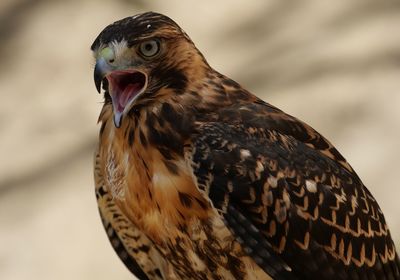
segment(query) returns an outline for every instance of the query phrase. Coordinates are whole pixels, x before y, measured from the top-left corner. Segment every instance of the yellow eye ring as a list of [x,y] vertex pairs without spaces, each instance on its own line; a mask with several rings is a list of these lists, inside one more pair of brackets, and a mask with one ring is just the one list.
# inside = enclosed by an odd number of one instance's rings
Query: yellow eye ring
[[160,43],[158,40],[152,39],[153,40],[148,40],[141,43],[140,42],[139,49],[140,53],[145,57],[152,57],[159,53],[160,49]]

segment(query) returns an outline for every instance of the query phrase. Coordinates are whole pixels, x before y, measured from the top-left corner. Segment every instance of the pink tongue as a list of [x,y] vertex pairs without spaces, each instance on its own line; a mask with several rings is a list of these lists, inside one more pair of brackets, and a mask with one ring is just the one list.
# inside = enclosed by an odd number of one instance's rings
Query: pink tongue
[[134,96],[139,90],[140,86],[139,84],[129,84],[129,85],[125,87],[125,88],[121,93],[118,99],[118,111],[122,112],[126,106],[130,98]]

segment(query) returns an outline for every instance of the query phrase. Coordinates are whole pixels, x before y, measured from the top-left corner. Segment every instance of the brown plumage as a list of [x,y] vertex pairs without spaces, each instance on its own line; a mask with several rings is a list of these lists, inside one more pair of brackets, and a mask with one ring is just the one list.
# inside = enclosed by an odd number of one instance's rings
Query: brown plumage
[[94,79],[99,92],[102,84],[104,90],[105,102],[99,118],[101,126],[95,161],[96,194],[103,223],[114,248],[127,267],[141,279],[400,279],[399,260],[384,217],[376,201],[347,162],[329,142],[311,127],[254,96],[235,82],[212,69],[182,29],[168,17],[154,13],[146,13],[115,22],[104,29],[92,45],[96,63]]

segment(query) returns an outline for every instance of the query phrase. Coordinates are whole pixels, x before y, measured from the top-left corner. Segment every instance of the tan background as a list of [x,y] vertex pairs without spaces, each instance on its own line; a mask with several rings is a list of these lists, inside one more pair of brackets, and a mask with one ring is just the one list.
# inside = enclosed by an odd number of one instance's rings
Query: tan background
[[334,1],[230,1],[143,1],[108,1],[88,0],[82,1],[2,0],[0,4],[0,158],[0,279],[99,279],[133,279],[111,249],[99,220],[93,190],[92,167],[92,153],[98,130],[96,119],[101,106],[101,96],[96,93],[92,77],[93,64],[89,48],[96,35],[108,24],[123,17],[150,10],[162,12],[176,20],[186,31],[216,69],[230,76],[267,101],[306,121],[332,141],[350,162],[378,200],[385,213],[396,242],[400,243],[400,187],[398,180],[400,169],[400,35],[400,1]]

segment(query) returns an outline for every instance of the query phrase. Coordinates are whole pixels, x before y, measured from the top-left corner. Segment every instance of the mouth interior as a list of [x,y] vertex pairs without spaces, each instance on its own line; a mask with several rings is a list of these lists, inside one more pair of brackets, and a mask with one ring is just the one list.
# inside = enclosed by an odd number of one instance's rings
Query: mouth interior
[[129,102],[131,100],[139,93],[140,93],[145,86],[146,81],[146,77],[143,73],[135,71],[114,71],[106,77],[110,85],[110,93],[112,97],[114,107],[118,112],[122,112]]

